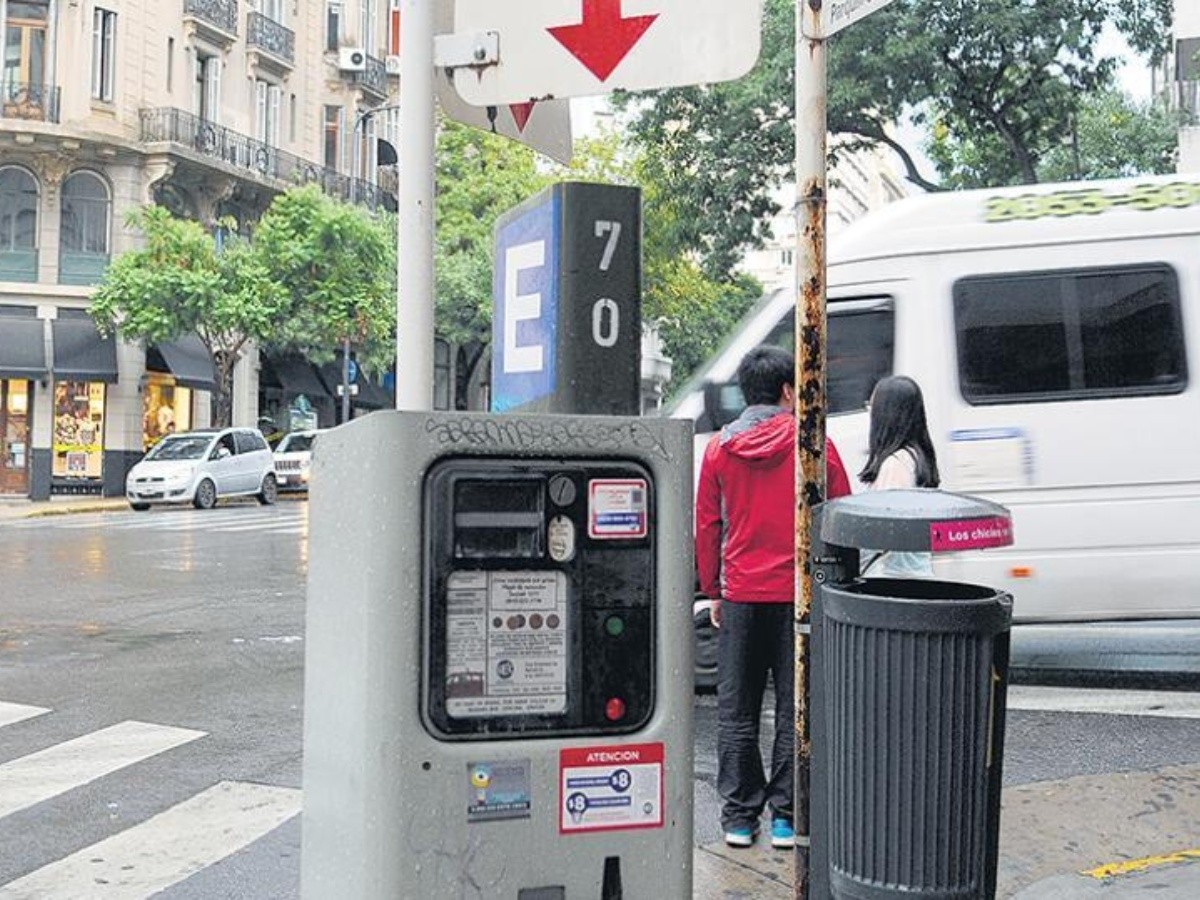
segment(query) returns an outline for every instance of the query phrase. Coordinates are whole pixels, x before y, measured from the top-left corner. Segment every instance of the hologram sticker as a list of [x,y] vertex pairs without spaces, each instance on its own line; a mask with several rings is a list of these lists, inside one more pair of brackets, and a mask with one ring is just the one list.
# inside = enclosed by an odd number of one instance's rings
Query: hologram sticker
[[473,762],[467,764],[468,779],[467,818],[469,823],[530,818],[531,814],[530,770],[532,765],[529,759],[503,761]]
[[593,539],[606,540],[643,539],[648,534],[647,485],[645,479],[593,479],[589,484],[588,536]]

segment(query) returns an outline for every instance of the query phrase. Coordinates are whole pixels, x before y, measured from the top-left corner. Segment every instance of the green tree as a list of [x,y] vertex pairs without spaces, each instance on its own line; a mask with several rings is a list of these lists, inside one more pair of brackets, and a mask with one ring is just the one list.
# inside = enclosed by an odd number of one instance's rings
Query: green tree
[[164,207],[150,207],[130,212],[127,222],[145,235],[144,247],[120,255],[109,267],[92,300],[90,312],[100,328],[107,333],[118,333],[125,339],[154,343],[173,340],[191,333],[197,334],[212,356],[218,385],[212,399],[212,418],[216,425],[225,426],[231,422],[233,370],[249,341],[262,341],[272,334],[289,300],[274,282],[249,243],[235,235],[228,236],[219,251],[213,237],[196,222],[174,218]]
[[[893,136],[889,127],[906,115],[953,135],[969,150],[964,163],[974,180],[994,185],[1038,181],[1040,158],[1066,143],[1086,97],[1111,86],[1116,60],[1100,52],[1100,36],[1106,26],[1119,28],[1136,50],[1157,61],[1167,51],[1172,0],[899,0],[834,37],[830,52],[829,128],[864,144],[890,146],[900,155],[911,181],[929,190],[941,187],[937,180],[920,172],[913,153]],[[762,62],[750,76],[733,83],[680,89],[625,99],[635,139],[657,160],[664,184],[681,211],[674,224],[679,244],[701,253],[709,274],[730,272],[745,247],[760,245],[777,210],[770,192],[794,170],[794,0],[767,0]]]
[[395,325],[395,253],[394,224],[390,219],[372,214],[361,207],[333,200],[314,186],[297,187],[277,196],[254,230],[254,249],[267,273],[283,289],[289,300],[288,310],[266,342],[270,347],[292,349],[315,361],[328,361],[346,340],[354,344],[360,359],[375,369],[386,368],[393,356]]

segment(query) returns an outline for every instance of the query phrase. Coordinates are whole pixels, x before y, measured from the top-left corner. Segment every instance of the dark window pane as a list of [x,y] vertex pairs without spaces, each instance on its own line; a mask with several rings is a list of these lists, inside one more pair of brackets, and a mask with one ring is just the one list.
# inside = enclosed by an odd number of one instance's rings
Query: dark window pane
[[1089,390],[1121,390],[1146,386],[1167,386],[1181,384],[1184,379],[1184,364],[1181,331],[1172,287],[1160,272],[1138,272],[1081,278],[1078,287],[1086,385]]

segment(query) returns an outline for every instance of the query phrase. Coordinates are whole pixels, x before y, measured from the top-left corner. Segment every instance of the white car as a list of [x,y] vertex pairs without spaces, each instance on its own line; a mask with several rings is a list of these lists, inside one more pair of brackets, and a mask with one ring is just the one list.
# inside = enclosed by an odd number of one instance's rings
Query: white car
[[275,449],[274,460],[277,484],[280,491],[307,491],[309,486],[309,476],[314,442],[321,430],[294,431],[284,436]]
[[126,480],[126,498],[134,510],[143,511],[158,503],[191,503],[201,509],[211,509],[221,497],[256,496],[261,504],[273,504],[277,497],[277,485],[272,453],[262,433],[252,428],[229,428],[221,430],[204,430],[168,435],[152,448],[130,471]]

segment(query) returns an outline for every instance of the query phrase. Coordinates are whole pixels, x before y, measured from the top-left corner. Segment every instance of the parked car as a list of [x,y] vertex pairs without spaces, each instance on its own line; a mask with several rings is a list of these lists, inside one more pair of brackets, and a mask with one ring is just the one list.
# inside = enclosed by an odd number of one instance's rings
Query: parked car
[[157,503],[191,503],[202,510],[212,508],[221,497],[256,496],[261,504],[273,504],[277,497],[277,485],[272,454],[263,434],[252,428],[228,428],[219,430],[201,430],[165,436],[131,470],[126,479],[126,495],[132,509],[142,511]]
[[283,437],[276,447],[274,453],[274,463],[278,488],[282,491],[308,491],[309,477],[314,441],[322,430],[293,431]]

